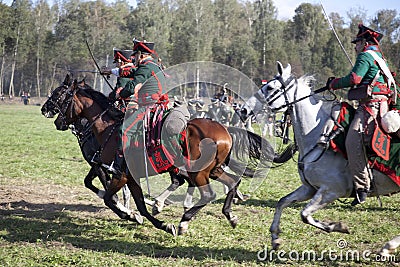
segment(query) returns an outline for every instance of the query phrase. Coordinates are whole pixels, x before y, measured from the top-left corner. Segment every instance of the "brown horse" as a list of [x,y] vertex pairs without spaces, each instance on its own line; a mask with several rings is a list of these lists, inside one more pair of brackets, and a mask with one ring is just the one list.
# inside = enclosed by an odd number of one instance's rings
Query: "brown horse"
[[[201,158],[204,151],[204,140],[212,140],[211,144],[216,150],[203,168],[188,169],[186,174],[182,175],[190,184],[194,184],[200,190],[200,199],[198,203],[184,213],[179,226],[179,234],[183,234],[188,228],[188,223],[199,210],[216,197],[210,185],[210,178],[219,181],[229,188],[223,207],[223,213],[229,221],[232,227],[236,226],[238,218],[231,213],[231,204],[241,180],[240,175],[253,176],[255,172],[231,157],[233,144],[231,135],[227,128],[216,122],[206,119],[196,119],[189,122],[186,129],[189,146],[189,157],[193,162]],[[67,129],[70,124],[83,117],[88,120],[98,141],[102,145],[101,161],[110,165],[113,159],[116,146],[117,122],[112,106],[104,95],[90,88],[86,84],[74,81],[71,86],[61,86],[54,90],[50,97],[58,108],[60,114],[55,122],[57,129]],[[135,166],[129,169],[132,173],[125,175],[119,180],[113,178],[104,197],[105,204],[115,212],[120,218],[129,219],[129,215],[112,204],[111,198],[124,184],[128,184],[138,210],[144,216],[157,228],[176,235],[175,225],[165,223],[154,218],[147,210],[144,203],[144,198],[140,182],[132,177],[141,178],[158,174],[150,167],[147,174],[143,164],[143,151],[135,156]],[[267,141],[252,133],[242,130],[248,139],[251,147],[247,147],[248,157],[260,159],[271,162],[275,156],[272,148]],[[225,172],[222,166],[228,166],[235,174]],[[235,138],[235,142],[240,143],[244,138]],[[236,149],[243,153],[247,149]]]

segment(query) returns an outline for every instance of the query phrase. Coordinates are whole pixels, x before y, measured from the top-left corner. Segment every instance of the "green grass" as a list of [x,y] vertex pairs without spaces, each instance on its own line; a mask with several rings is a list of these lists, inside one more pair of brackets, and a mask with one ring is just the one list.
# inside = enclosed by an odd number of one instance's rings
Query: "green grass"
[[[369,199],[363,207],[352,208],[348,202],[335,202],[316,214],[315,219],[343,221],[350,227],[351,235],[335,233],[327,234],[301,222],[300,213],[305,203],[295,204],[285,209],[281,221],[281,238],[285,241],[281,250],[287,253],[292,252],[292,260],[271,259],[263,261],[257,260],[257,255],[270,248],[269,228],[277,201],[300,185],[296,162],[292,160],[278,168],[273,168],[262,185],[247,202],[234,206],[233,211],[240,219],[236,229],[232,229],[222,214],[222,200],[207,205],[190,224],[188,233],[183,236],[174,237],[156,229],[147,221],[140,226],[121,220],[105,207],[101,200],[83,186],[83,178],[89,169],[87,163],[83,161],[76,139],[69,131],[63,132],[56,131],[52,120],[42,117],[39,106],[0,105],[0,266],[256,266],[261,265],[276,266],[386,266],[387,263],[364,260],[356,261],[334,260],[333,256],[348,250],[364,251],[369,250],[374,252],[388,240],[399,233],[400,224],[399,205],[400,196],[382,197],[383,207],[379,207],[377,199]],[[312,250],[320,255],[325,251],[337,251],[330,257],[325,256],[323,261],[297,261],[295,252],[301,253]],[[181,206],[168,206],[158,218],[178,225],[182,212]],[[347,242],[347,247],[341,251],[336,245],[341,238]],[[240,188],[246,189],[248,181],[244,181]],[[166,178],[165,187],[170,182]]]

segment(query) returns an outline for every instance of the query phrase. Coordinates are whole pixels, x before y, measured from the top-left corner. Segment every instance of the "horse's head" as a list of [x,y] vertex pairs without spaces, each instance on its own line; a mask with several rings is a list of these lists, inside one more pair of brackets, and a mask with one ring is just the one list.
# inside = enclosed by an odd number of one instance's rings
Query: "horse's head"
[[81,111],[80,106],[76,104],[77,99],[75,96],[79,89],[85,89],[85,85],[84,81],[79,82],[75,79],[69,87],[64,85],[55,89],[52,93],[50,97],[51,101],[56,108],[59,114],[57,118],[54,122],[55,126],[56,126],[57,130],[67,130],[71,124],[75,123],[78,119]]
[[70,85],[72,83],[70,75],[67,74],[65,79],[63,83],[58,87],[53,90],[45,103],[42,105],[41,112],[46,118],[53,118],[60,111],[59,104],[63,102]]
[[291,66],[289,63],[285,69],[282,65],[279,61],[277,62],[278,74],[247,100],[240,111],[240,115],[242,120],[246,120],[252,115],[256,115],[262,112],[266,104],[273,112],[280,111],[284,111],[288,106],[287,104],[293,101],[293,94],[288,94],[288,91],[295,85],[297,80],[295,78],[291,73]]
[[55,125],[57,130],[62,131],[67,131],[65,130],[69,129],[69,127],[67,123],[65,123],[65,120],[63,116],[60,115],[62,114],[58,114],[58,115],[55,121],[54,122]]

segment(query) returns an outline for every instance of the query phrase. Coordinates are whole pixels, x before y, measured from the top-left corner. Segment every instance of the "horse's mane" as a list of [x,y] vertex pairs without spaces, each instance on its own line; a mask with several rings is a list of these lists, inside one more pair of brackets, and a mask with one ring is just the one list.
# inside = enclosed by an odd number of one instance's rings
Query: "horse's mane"
[[103,110],[108,109],[108,114],[115,119],[123,117],[124,115],[121,111],[114,107],[107,97],[102,93],[94,89],[90,86],[86,84],[84,84],[81,88],[80,92],[84,95],[85,95],[90,98],[98,104],[100,105],[100,106]]
[[[298,86],[302,88],[306,87],[313,91],[313,87],[316,80],[316,78],[312,75],[306,75],[308,74],[301,76],[298,80]],[[321,95],[320,94],[316,94],[312,96],[317,100],[320,100],[326,102],[327,100]],[[328,101],[328,102],[332,102],[330,101]]]
[[298,80],[299,86],[304,86],[309,87],[311,88],[313,84],[316,80],[316,78],[312,75],[305,75],[301,76]]
[[85,84],[81,89],[84,89],[79,91],[82,93],[82,94],[87,96],[92,99],[102,107],[102,109],[107,109],[110,105],[109,99],[103,94],[101,92],[97,91],[88,85]]

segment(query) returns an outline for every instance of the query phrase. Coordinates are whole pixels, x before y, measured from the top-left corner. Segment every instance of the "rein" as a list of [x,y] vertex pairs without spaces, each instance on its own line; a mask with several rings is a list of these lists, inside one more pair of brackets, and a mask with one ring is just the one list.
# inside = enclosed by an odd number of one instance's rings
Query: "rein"
[[[292,76],[287,80],[289,81],[284,82],[282,77],[280,76],[270,81],[277,80],[281,83],[281,87],[273,93],[271,95],[267,96],[267,92],[268,86],[262,89],[261,89],[264,96],[263,100],[259,101],[262,102],[264,105],[265,103],[269,105],[273,103],[276,100],[283,94],[285,98],[285,104],[282,105],[278,107],[270,109],[273,111],[276,111],[286,107],[290,108],[295,104],[301,101],[314,95],[325,91],[328,90],[328,87],[323,87],[314,91],[308,95],[299,98],[294,100],[295,101],[289,102],[286,92],[295,86],[296,86],[296,90],[295,95],[297,95],[297,87],[298,83],[297,79],[293,76]],[[257,93],[256,98],[260,100],[261,96]],[[294,83],[291,82],[294,80]]]
[[[308,95],[296,99],[297,94],[298,82],[294,76],[290,76],[286,83],[281,76],[279,76],[270,81],[276,80],[281,83],[281,87],[271,94],[269,95],[267,94],[268,90],[267,90],[269,86],[262,88],[262,92],[264,97],[264,101],[260,101],[264,104],[266,104],[269,106],[280,97],[283,95],[285,99],[285,104],[275,108],[270,108],[273,112],[277,111],[283,108],[288,108],[287,112],[293,110],[293,105],[301,101],[314,95],[322,92],[329,89],[325,86],[312,92]],[[303,171],[304,169],[304,159],[313,151],[319,146],[316,143],[298,162],[299,169]],[[290,102],[288,98],[287,93],[291,88],[295,88],[294,100]],[[316,159],[308,163],[314,163],[318,161],[326,151],[325,148],[320,155]],[[257,99],[260,97],[259,93]]]
[[[67,85],[63,84],[65,85],[61,86],[65,89],[57,98],[58,99],[54,100],[51,98],[47,99],[55,106],[55,110],[61,115],[62,122],[66,124],[66,111],[67,111],[69,106],[72,101],[74,94],[75,93],[70,90],[67,89],[69,89]],[[62,109],[64,102],[68,97],[68,101],[66,106],[65,109]],[[62,102],[60,107],[59,103],[60,101],[63,96],[65,96],[63,101]]]
[[[52,101],[55,105],[59,112],[64,123],[67,125],[66,118],[66,113],[69,108],[71,111],[71,118],[72,116],[72,107],[74,103],[73,99],[76,94],[79,90],[84,90],[80,86],[75,90],[70,90],[65,84],[64,86],[67,90],[60,95],[57,99],[56,102]],[[112,102],[108,107],[94,117],[92,122],[86,124],[83,129],[81,133],[82,137],[78,140],[83,140],[82,145],[87,138],[92,130],[92,128],[98,119],[101,119],[103,115],[107,113],[113,105]],[[117,127],[122,122],[116,121],[113,126],[106,139],[96,152],[100,157],[103,150],[106,145]],[[61,107],[58,105],[58,102],[65,93],[66,95]],[[64,110],[60,109],[65,106]]]

